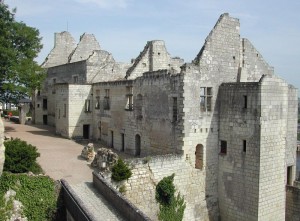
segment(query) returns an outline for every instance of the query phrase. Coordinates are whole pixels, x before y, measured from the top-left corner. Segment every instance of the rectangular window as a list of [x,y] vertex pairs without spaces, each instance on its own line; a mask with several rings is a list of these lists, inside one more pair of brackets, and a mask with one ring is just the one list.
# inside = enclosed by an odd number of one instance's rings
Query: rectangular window
[[248,100],[246,95],[244,95],[244,108],[246,109],[248,105],[247,103],[247,99]]
[[66,117],[66,104],[64,104],[64,108],[63,117]]
[[220,153],[223,154],[227,154],[227,141],[221,140],[221,148]]
[[127,110],[133,110],[133,87],[131,86],[127,86],[126,88],[126,92],[127,102],[125,108]]
[[52,80],[53,84],[56,84],[56,78],[53,78]]
[[105,89],[104,105],[104,110],[110,110],[110,99],[109,95],[110,91],[109,89]]
[[88,100],[85,100],[85,112],[90,112],[91,111],[90,108],[90,100],[86,99]]
[[60,119],[60,109],[58,109],[58,119]]
[[201,87],[200,90],[200,108],[202,112],[208,112],[212,111],[212,87]]
[[173,122],[176,122],[178,118],[177,115],[178,115],[177,102],[177,97],[173,97]]
[[42,106],[44,110],[47,110],[47,99],[43,99],[43,103]]
[[246,152],[247,146],[246,140],[243,140],[243,152]]

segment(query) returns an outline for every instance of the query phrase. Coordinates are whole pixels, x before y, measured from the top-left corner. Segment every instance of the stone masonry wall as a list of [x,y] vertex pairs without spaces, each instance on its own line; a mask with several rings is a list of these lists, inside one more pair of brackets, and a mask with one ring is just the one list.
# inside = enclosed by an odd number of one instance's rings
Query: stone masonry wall
[[42,65],[43,68],[47,68],[64,64],[68,63],[69,56],[71,53],[76,47],[76,43],[74,39],[69,32],[63,32],[59,33],[55,33],[55,40],[54,47],[49,54]]
[[244,38],[240,40],[240,62],[239,60],[240,66],[240,72],[239,81],[244,82],[258,82],[263,74],[273,74],[274,71],[273,68],[269,66],[262,56],[254,47],[249,40],[248,40]]
[[183,220],[198,220],[205,221],[218,220],[218,205],[215,201],[212,196],[205,192],[205,171],[203,170],[194,169],[189,160],[179,155],[166,155],[164,156],[149,157],[142,159],[137,159],[133,161],[133,175],[125,184],[126,188],[126,192],[125,196],[133,203],[153,220],[157,220],[158,206],[155,200],[155,187],[160,180],[165,177],[175,173],[174,183],[177,190],[183,196],[186,203],[186,207]]
[[[221,153],[220,142],[218,148],[220,153],[218,155],[219,166],[218,171],[218,190],[219,204],[221,220],[235,220],[254,221],[258,219],[258,200],[259,180],[260,156],[259,152],[260,130],[259,125],[260,121],[259,114],[259,87],[258,83],[225,83],[220,86],[219,94],[220,104],[220,117],[219,138],[221,142],[226,142],[227,148],[226,152]],[[245,105],[245,96],[247,96],[247,105]]]
[[55,98],[56,102],[55,109],[55,116],[56,126],[55,124],[56,133],[64,137],[69,137],[69,122],[68,117],[70,112],[68,106],[69,108],[69,88],[68,84],[57,84],[56,87],[56,91]]
[[90,100],[90,108],[92,108],[92,104],[91,99],[92,101],[91,90],[91,85],[69,85],[69,99],[68,104],[69,104],[67,108],[69,125],[68,126],[68,133],[69,137],[76,138],[82,138],[83,136],[83,125],[89,125],[89,136],[91,139],[92,135],[92,123],[93,125],[92,116],[92,111],[86,111],[86,100]]
[[93,34],[89,34],[85,33],[80,37],[80,41],[77,46],[75,50],[70,54],[69,59],[69,63],[77,62],[78,61],[87,60],[94,50],[100,50],[100,46],[98,42]]
[[276,220],[280,221],[285,219],[285,187],[287,174],[286,161],[286,146],[288,110],[288,84],[281,79],[273,75],[268,75],[263,77],[260,83],[261,115],[260,132],[261,130],[260,141],[260,160],[259,183],[259,192],[258,199],[259,201],[258,220]]

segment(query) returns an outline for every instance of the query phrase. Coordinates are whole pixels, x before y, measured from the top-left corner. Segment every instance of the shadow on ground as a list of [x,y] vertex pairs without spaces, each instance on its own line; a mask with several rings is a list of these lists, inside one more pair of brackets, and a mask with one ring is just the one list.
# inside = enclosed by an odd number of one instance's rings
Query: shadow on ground
[[16,131],[15,128],[8,126],[3,127],[5,128],[5,132],[12,132]]

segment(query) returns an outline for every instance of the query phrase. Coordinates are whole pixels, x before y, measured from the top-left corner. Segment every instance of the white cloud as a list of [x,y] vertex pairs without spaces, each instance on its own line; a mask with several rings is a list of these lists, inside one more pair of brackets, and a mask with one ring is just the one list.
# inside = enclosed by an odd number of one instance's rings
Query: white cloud
[[126,8],[128,3],[128,1],[126,0],[77,0],[77,2],[84,4],[96,4],[98,7],[103,8],[116,8],[114,7],[121,8]]

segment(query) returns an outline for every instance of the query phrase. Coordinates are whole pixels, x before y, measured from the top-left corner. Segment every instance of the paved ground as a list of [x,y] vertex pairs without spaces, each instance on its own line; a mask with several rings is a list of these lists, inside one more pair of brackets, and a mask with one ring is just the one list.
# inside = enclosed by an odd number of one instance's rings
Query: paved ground
[[97,192],[92,183],[92,174],[93,168],[90,167],[90,163],[88,163],[80,157],[81,152],[83,148],[83,144],[79,144],[71,140],[62,138],[54,134],[54,129],[55,128],[43,125],[22,125],[3,120],[5,128],[5,135],[14,138],[19,138],[37,147],[41,155],[38,159],[38,161],[44,170],[46,174],[56,180],[65,179],[70,185],[76,194],[81,199],[85,206],[94,216],[97,220],[102,221],[102,220],[111,221],[124,220],[112,205],[104,199],[102,195]]
[[53,179],[58,180],[63,178],[68,181],[69,184],[75,184],[83,182],[92,182],[92,173],[93,169],[90,167],[90,163],[88,163],[80,157],[83,146],[71,140],[59,137],[54,134],[54,128],[44,125],[22,125],[7,121],[4,120],[5,131],[5,135],[15,138],[19,138],[26,141],[31,144],[37,147],[40,154],[41,155],[38,159],[39,164],[41,165],[44,170],[46,174],[53,178]]

